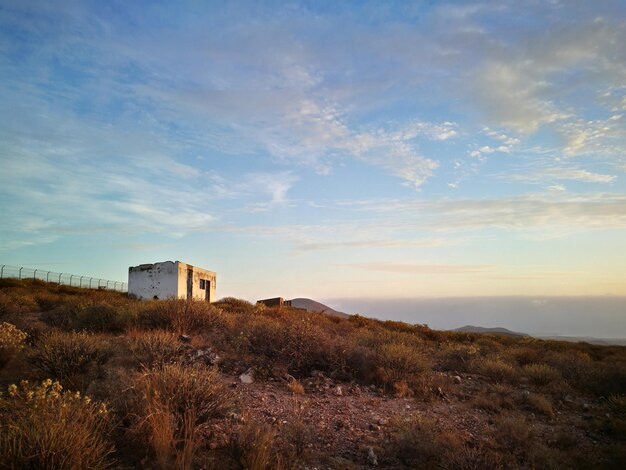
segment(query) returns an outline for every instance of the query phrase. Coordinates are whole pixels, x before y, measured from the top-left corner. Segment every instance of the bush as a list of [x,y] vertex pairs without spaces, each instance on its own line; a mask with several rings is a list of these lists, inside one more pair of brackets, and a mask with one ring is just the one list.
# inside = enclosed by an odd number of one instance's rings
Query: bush
[[169,364],[159,368],[149,370],[142,374],[133,388],[138,395],[135,400],[139,407],[135,413],[137,417],[136,430],[140,437],[147,440],[154,454],[156,462],[160,468],[191,468],[194,454],[200,443],[201,435],[197,427],[209,419],[223,417],[236,404],[236,395],[221,379],[217,370],[198,366],[184,366],[177,364]]
[[104,403],[92,402],[88,396],[81,397],[79,393],[63,392],[60,383],[47,380],[35,387],[23,381],[19,386],[11,385],[7,394],[0,396],[0,462],[11,468],[44,468],[48,469],[77,468],[102,469],[110,467],[113,463],[109,458],[114,449],[107,439],[109,428],[108,412]]
[[531,393],[526,397],[526,401],[532,410],[542,414],[548,417],[553,417],[555,414],[552,404],[550,402],[544,395]]
[[390,343],[382,346],[379,351],[377,360],[380,377],[384,384],[391,387],[396,383],[405,382],[410,385],[430,368],[430,363],[423,353],[415,348],[401,343]]
[[476,361],[475,366],[477,372],[490,378],[495,382],[513,381],[517,376],[515,368],[511,365],[497,358],[485,358],[480,360]]
[[176,361],[182,355],[186,348],[178,339],[177,335],[171,332],[162,330],[144,331],[139,330],[129,333],[129,347],[132,353],[143,366],[150,368],[157,366],[161,366]]
[[193,410],[197,422],[203,422],[209,419],[224,416],[236,404],[236,396],[233,390],[223,382],[217,369],[200,366],[186,366],[178,364],[168,364],[160,368],[148,370],[141,376],[139,386],[148,396],[158,396],[160,400],[169,404],[172,412],[178,420],[182,420],[187,410]]
[[170,300],[152,302],[143,310],[139,313],[139,323],[141,327],[149,329],[166,329],[171,330],[178,334],[190,334],[194,333],[214,331],[221,328],[225,328],[227,321],[220,310],[208,302],[202,301],[172,299]]
[[101,332],[120,333],[126,330],[136,322],[136,313],[131,309],[129,305],[114,305],[107,303],[98,303],[79,310],[75,316],[72,323],[72,327],[77,330],[85,330],[95,332]]
[[25,341],[28,335],[24,332],[20,330],[13,324],[2,322],[0,325],[0,368],[4,367],[20,350],[24,348]]
[[411,468],[441,468],[445,456],[453,446],[452,442],[448,441],[437,431],[438,427],[435,422],[414,416],[396,419],[391,422],[392,439],[391,450],[396,458]]
[[92,367],[104,364],[112,354],[109,344],[98,336],[84,332],[77,333],[73,332],[53,332],[41,338],[35,347],[29,359],[33,366],[41,375],[55,378],[65,382],[74,388],[80,384],[80,377],[91,371]]
[[276,446],[275,442],[276,434],[269,426],[261,423],[248,422],[241,426],[238,431],[231,440],[229,446],[229,453],[232,459],[242,468],[250,470],[255,470],[278,469],[282,468],[282,460],[275,450]]
[[562,377],[558,370],[546,364],[533,364],[524,365],[523,370],[525,375],[529,378],[530,382],[536,385],[547,385],[553,382],[560,380]]

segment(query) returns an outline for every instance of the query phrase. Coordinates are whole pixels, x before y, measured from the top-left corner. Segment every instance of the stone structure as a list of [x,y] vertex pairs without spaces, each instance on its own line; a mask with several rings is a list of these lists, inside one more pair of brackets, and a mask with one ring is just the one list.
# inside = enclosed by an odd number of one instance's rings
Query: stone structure
[[163,299],[172,298],[202,300],[212,302],[216,301],[216,273],[178,261],[166,261],[152,264],[144,264],[129,268],[128,289],[129,295],[141,299]]
[[258,299],[257,304],[262,304],[268,307],[274,307],[291,306],[291,301],[287,300],[283,300],[285,299],[281,297],[275,297],[277,298],[272,298],[259,300]]

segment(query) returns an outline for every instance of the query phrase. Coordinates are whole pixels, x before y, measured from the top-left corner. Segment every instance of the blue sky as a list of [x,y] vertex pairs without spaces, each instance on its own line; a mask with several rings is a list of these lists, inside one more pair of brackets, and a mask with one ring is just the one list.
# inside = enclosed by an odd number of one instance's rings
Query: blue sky
[[626,5],[623,1],[431,2],[42,2],[1,0],[0,9],[0,259],[5,263],[125,280],[128,265],[178,259],[218,272],[218,294],[254,299],[268,296],[332,298],[398,298],[521,295],[626,295]]

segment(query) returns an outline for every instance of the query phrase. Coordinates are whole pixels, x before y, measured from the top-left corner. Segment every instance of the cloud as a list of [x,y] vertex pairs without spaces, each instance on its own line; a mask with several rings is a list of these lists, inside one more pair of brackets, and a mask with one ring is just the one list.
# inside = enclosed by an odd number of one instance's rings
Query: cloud
[[597,173],[582,169],[562,167],[551,167],[541,169],[536,172],[527,174],[516,174],[502,175],[502,178],[514,181],[528,181],[533,182],[566,180],[577,181],[589,183],[613,183],[617,176]]
[[626,227],[626,197],[622,195],[599,193],[580,195],[551,193],[546,194],[536,193],[508,197],[475,199],[461,198],[432,201],[414,201],[392,200],[343,202],[350,208],[368,213],[376,213],[386,216],[393,213],[397,229],[401,226],[424,230],[434,230],[438,232],[472,230],[489,228],[507,230],[522,233],[537,229],[559,229],[565,233],[569,233],[592,229],[622,229]]
[[386,272],[412,274],[444,275],[459,274],[464,274],[487,273],[495,270],[495,266],[485,265],[456,265],[434,264],[406,263],[372,262],[374,263],[359,263],[347,265],[348,267],[365,270]]

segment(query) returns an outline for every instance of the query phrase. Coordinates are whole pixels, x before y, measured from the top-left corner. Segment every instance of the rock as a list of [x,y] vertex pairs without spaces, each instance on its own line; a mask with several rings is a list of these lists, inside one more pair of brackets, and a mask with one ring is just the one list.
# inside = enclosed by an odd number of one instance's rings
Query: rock
[[252,369],[249,369],[249,370],[239,376],[240,381],[245,384],[250,384],[254,382],[254,373]]
[[374,466],[378,466],[378,460],[373,448],[370,446],[371,447],[367,447],[367,460],[369,465]]
[[387,420],[383,418],[379,418],[381,419],[378,419],[378,424],[382,426],[386,425],[387,424]]
[[459,377],[458,375],[453,377],[453,380],[455,384],[461,384],[462,380],[460,376]]
[[178,339],[182,342],[187,343],[191,342],[191,336],[182,334],[184,335],[180,335]]
[[342,396],[343,394],[342,388],[340,386],[336,386],[334,390],[334,394],[337,396]]
[[382,428],[378,425],[373,423],[370,423],[368,427],[369,430],[372,431],[380,431],[381,429]]

